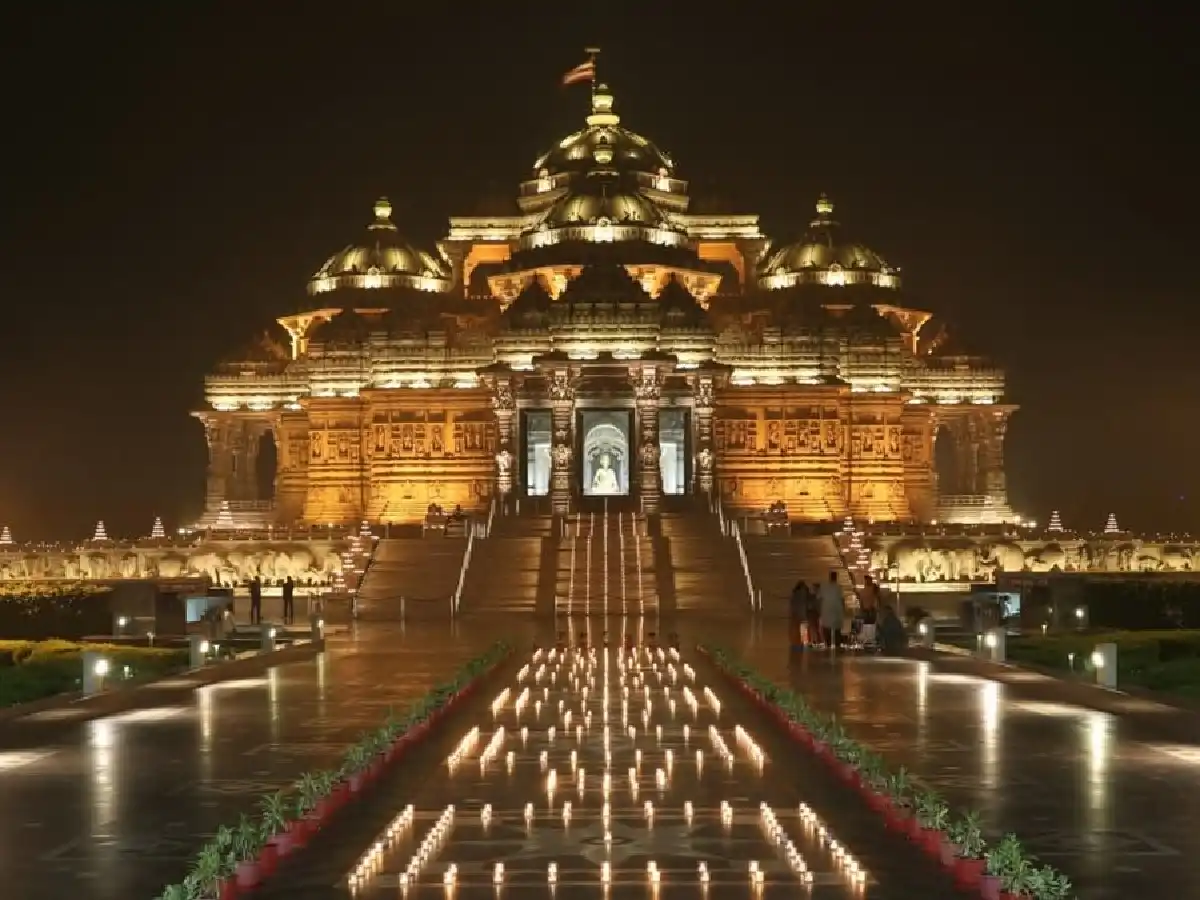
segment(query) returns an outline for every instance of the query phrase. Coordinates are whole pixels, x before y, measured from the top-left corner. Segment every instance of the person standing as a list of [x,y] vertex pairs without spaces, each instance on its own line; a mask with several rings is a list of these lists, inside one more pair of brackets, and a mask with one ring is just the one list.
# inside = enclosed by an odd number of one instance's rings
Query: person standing
[[250,597],[250,620],[251,624],[261,624],[262,618],[262,584],[260,576],[256,576],[251,582],[249,587]]
[[288,575],[282,587],[283,609],[283,615],[285,624],[292,624],[294,621],[294,590],[295,584],[292,576]]
[[836,570],[830,570],[828,581],[820,587],[820,617],[826,646],[830,649],[839,649],[841,641],[841,633],[844,622],[845,610],[845,601],[842,589],[838,582],[838,574]]
[[796,583],[791,593],[789,608],[789,625],[790,643],[793,648],[803,648],[807,642],[803,633],[808,616],[808,609],[810,605],[810,593],[808,584],[801,580]]

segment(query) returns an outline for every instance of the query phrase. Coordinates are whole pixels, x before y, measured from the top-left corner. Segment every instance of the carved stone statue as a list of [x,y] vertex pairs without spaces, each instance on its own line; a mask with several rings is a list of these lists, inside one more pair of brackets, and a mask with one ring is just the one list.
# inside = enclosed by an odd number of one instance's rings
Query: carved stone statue
[[496,385],[494,394],[492,400],[494,409],[499,410],[511,410],[515,409],[515,397],[511,383],[506,381],[499,381]]
[[569,465],[572,455],[572,449],[568,444],[562,443],[558,443],[553,446],[551,452],[552,460],[555,466],[563,469]]
[[570,402],[574,400],[574,388],[567,373],[563,372],[559,372],[554,374],[549,387],[549,394],[552,401],[561,402]]
[[710,472],[713,466],[714,454],[710,448],[704,446],[697,455],[697,460],[699,467],[702,472]]
[[648,468],[655,466],[659,459],[661,451],[659,445],[651,441],[646,441],[641,445],[640,452],[641,460],[643,467]]
[[711,379],[701,379],[697,385],[695,394],[694,403],[695,408],[700,408],[711,409],[715,403],[715,395],[713,383]]
[[620,492],[619,482],[615,472],[611,466],[611,457],[607,454],[602,454],[599,459],[599,464],[592,479],[591,494],[616,494]]
[[651,368],[641,370],[634,382],[633,386],[636,398],[641,401],[655,401],[660,398],[662,383],[657,371]]
[[501,476],[505,476],[511,473],[513,461],[513,455],[507,448],[503,448],[496,454],[495,458],[498,472]]

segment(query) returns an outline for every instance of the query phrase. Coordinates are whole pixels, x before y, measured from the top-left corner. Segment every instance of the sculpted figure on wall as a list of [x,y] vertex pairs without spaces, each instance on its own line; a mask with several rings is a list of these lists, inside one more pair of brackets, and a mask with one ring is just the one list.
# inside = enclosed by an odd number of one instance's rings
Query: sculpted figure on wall
[[257,576],[270,580],[281,580],[289,575],[301,583],[316,583],[326,581],[341,569],[340,545],[325,542],[274,544],[247,541],[244,545],[217,545],[139,548],[31,553],[15,551],[0,554],[0,580],[45,579],[100,579],[203,576],[222,582],[245,581]]

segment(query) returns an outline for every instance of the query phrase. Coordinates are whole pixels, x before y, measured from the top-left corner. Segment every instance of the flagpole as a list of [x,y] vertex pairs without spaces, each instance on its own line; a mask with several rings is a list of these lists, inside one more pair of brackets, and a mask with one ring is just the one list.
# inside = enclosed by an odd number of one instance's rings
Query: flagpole
[[596,88],[599,83],[597,65],[597,58],[602,49],[595,47],[587,47],[585,51],[592,65],[592,76],[591,89],[594,96]]

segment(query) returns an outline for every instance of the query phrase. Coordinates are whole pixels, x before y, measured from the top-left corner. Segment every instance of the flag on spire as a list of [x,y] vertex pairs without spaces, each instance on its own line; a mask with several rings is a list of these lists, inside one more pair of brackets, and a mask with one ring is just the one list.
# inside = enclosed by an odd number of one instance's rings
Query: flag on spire
[[596,80],[596,60],[600,50],[594,47],[589,47],[584,50],[588,57],[587,61],[575,67],[567,72],[562,79],[563,87],[578,83],[587,82],[595,84]]

